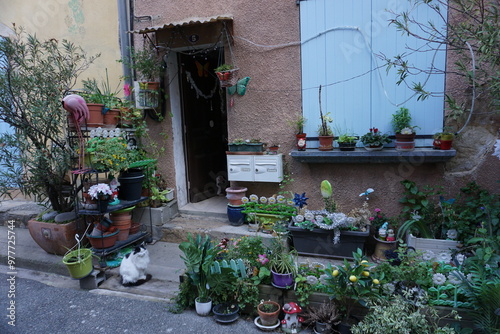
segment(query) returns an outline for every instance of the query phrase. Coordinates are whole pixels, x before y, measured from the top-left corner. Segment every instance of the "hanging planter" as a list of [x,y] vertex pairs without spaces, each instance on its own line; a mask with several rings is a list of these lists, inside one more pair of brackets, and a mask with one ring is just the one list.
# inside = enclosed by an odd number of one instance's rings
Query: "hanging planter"
[[160,87],[160,82],[149,82],[143,81],[145,82],[134,82],[134,90],[135,94],[136,108],[141,109],[151,109],[159,107]]
[[68,252],[63,258],[63,263],[67,266],[70,276],[75,279],[79,279],[83,278],[87,276],[91,273],[93,269],[92,262],[92,250],[85,248],[77,248],[79,249]]
[[233,65],[232,65],[225,64],[220,66],[215,69],[216,74],[219,79],[221,87],[225,88],[233,86],[237,84],[239,69],[237,68],[233,68]]

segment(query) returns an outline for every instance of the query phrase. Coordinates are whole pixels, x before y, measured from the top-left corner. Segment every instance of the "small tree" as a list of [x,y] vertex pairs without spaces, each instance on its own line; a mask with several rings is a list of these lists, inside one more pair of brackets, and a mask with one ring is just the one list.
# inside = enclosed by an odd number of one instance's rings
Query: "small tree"
[[62,108],[61,102],[66,93],[75,85],[78,75],[87,68],[98,56],[88,57],[83,49],[65,40],[61,42],[53,38],[42,42],[35,36],[25,33],[23,29],[15,29],[15,35],[0,40],[0,119],[11,127],[12,131],[0,134],[0,180],[0,195],[10,195],[11,188],[18,187],[24,195],[32,196],[37,202],[49,202],[53,209],[60,212],[70,211],[72,203],[64,189],[68,182],[65,178],[71,166],[72,149],[66,141],[66,113]]

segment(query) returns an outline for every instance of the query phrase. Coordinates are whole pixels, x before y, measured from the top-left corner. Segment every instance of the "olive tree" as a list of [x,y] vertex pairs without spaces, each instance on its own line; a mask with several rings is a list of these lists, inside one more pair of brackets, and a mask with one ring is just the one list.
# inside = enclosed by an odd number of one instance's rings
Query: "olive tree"
[[99,55],[89,57],[83,49],[66,40],[59,41],[54,38],[42,41],[35,36],[28,34],[22,29],[14,28],[14,35],[0,40],[0,121],[10,126],[10,130],[0,134],[0,195],[9,195],[13,188],[17,188],[25,195],[33,197],[37,202],[48,204],[56,211],[63,212],[71,210],[72,205],[71,196],[68,196],[68,172],[71,167],[72,149],[67,142],[66,129],[66,112],[62,108],[62,98],[76,83],[78,75],[87,68]]

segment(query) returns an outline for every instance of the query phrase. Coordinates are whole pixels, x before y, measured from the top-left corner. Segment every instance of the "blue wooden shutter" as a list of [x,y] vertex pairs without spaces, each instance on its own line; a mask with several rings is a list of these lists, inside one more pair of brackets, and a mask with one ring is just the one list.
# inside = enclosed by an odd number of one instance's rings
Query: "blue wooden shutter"
[[[405,106],[411,111],[414,125],[418,125],[417,134],[433,134],[441,129],[443,125],[444,96],[431,97],[424,101],[418,101],[413,91],[404,85],[396,86],[397,76],[394,70],[387,74],[383,61],[378,58],[376,54],[384,54],[390,57],[400,54],[410,52],[406,47],[418,48],[423,46],[422,42],[410,37],[402,35],[393,25],[389,26],[388,20],[391,16],[387,8],[399,13],[407,8],[409,1],[343,0],[309,0],[300,2],[303,109],[304,116],[308,119],[305,129],[309,136],[316,136],[320,121],[319,110],[318,87],[322,84],[322,104],[323,112],[330,112],[334,120],[332,127],[360,135],[367,133],[370,127],[378,127],[382,132],[392,133],[391,116],[400,106]],[[417,68],[428,69],[432,64],[437,68],[444,69],[446,52],[444,47],[437,52],[416,52],[408,59]],[[427,79],[427,74],[422,74],[410,80],[415,82],[427,80],[428,89],[438,92],[444,92],[444,74],[433,74]],[[442,20],[425,6],[420,6],[417,12],[419,20],[425,23],[429,20],[440,24]],[[430,146],[430,140],[417,142]]]

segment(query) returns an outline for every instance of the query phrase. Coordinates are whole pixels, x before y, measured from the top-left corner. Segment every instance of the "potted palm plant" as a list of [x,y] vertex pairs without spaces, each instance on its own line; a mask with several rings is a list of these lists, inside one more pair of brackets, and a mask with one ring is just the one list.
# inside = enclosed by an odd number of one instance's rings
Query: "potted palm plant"
[[200,315],[204,316],[209,315],[212,307],[212,300],[209,295],[208,285],[209,277],[212,274],[210,269],[214,261],[218,251],[213,245],[208,234],[204,237],[198,234],[194,238],[190,233],[188,236],[188,241],[183,242],[178,246],[183,253],[183,256],[181,255],[186,267],[185,273],[190,281],[196,288],[198,292],[198,296],[195,300],[196,312]]
[[14,27],[15,36],[0,39],[0,82],[0,119],[13,130],[1,133],[0,160],[3,167],[0,171],[0,192],[2,196],[9,196],[13,188],[18,188],[24,196],[34,198],[36,202],[43,203],[53,211],[62,215],[51,215],[43,221],[34,218],[27,223],[30,233],[39,246],[47,252],[62,255],[76,244],[75,234],[80,227],[73,211],[74,199],[70,194],[71,185],[67,180],[67,176],[72,167],[73,149],[68,146],[65,130],[67,126],[67,114],[61,110],[61,102],[66,93],[73,87],[79,75],[94,61],[96,57],[90,57],[79,47],[65,40],[61,41],[53,39],[43,41]]

